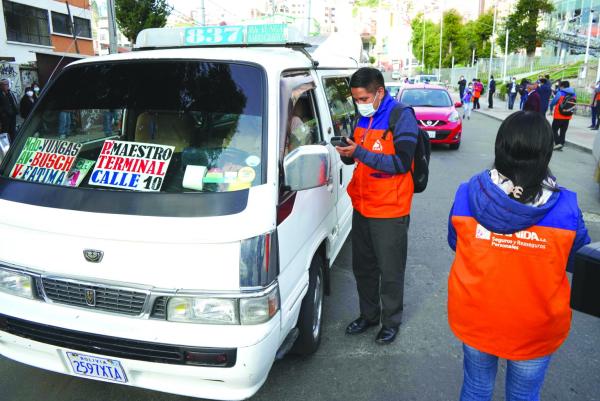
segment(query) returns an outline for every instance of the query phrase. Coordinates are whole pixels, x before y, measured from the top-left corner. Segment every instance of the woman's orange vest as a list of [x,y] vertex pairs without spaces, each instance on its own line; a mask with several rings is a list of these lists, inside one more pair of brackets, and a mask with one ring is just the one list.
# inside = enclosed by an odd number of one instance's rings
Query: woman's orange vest
[[[399,174],[391,174],[376,170],[357,160],[357,165],[354,171],[353,177],[348,187],[348,193],[351,198],[354,209],[365,217],[374,218],[393,218],[402,217],[410,214],[412,198],[415,190],[411,173]],[[371,152],[389,155],[395,154],[393,133],[387,130],[387,122],[390,116],[386,115],[377,119],[384,126],[373,128],[373,116],[368,121],[368,127],[361,127],[360,122],[354,132],[354,141],[360,146]]]
[[460,340],[478,350],[510,360],[527,360],[549,355],[556,351],[568,336],[571,321],[570,288],[566,273],[566,267],[576,231],[568,225],[577,220],[578,212],[572,205],[576,205],[575,194],[562,189],[557,205],[536,225],[514,234],[497,234],[489,231],[479,224],[471,214],[468,204],[468,190],[464,185],[458,192],[450,221],[457,232],[456,255],[449,275],[448,288],[448,316],[451,329]]

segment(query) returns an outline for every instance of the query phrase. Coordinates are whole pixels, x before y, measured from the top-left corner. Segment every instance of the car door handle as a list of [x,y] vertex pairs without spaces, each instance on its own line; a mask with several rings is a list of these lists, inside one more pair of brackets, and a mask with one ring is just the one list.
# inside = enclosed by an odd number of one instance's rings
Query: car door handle
[[341,188],[343,185],[343,167],[341,167],[339,171],[339,184]]

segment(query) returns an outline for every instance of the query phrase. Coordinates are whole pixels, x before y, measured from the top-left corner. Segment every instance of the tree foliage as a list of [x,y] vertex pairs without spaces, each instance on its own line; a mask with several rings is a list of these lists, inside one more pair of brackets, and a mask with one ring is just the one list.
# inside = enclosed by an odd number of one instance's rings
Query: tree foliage
[[504,37],[507,27],[509,30],[509,39],[508,50],[512,51],[524,48],[529,56],[533,56],[537,47],[541,45],[545,37],[545,32],[537,28],[542,14],[551,12],[555,9],[551,0],[519,0],[513,13],[508,16],[501,29],[501,33],[498,41],[502,48],[504,48],[504,41],[500,37]]
[[140,31],[147,28],[157,28],[164,27],[172,10],[172,7],[168,5],[167,0],[115,0],[115,16],[121,32],[128,38],[131,43],[134,43]]
[[[471,63],[472,52],[474,49],[477,57],[489,57],[491,46],[489,41],[492,35],[493,25],[493,13],[489,12],[481,15],[477,20],[464,23],[461,14],[456,10],[452,9],[445,12],[443,17],[442,38],[442,67],[451,67],[453,57],[456,64],[467,65]],[[439,61],[440,24],[422,18],[424,14],[419,14],[411,21],[412,33],[412,50],[416,58],[421,60],[423,51],[423,30],[425,30],[425,67],[438,67]]]

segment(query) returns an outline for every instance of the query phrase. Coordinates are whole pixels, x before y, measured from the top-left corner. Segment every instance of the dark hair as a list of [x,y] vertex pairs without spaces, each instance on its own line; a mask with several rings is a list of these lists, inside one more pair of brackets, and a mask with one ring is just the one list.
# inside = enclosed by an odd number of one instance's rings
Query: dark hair
[[548,80],[550,79],[550,75],[548,74],[547,73],[544,77]]
[[382,73],[378,69],[370,67],[362,67],[353,73],[350,80],[350,88],[365,88],[369,93],[374,93],[381,87],[385,87],[384,79]]
[[547,79],[546,78],[542,78],[541,80],[540,78],[540,83],[545,84],[547,83]]
[[501,125],[498,131],[495,143],[495,160],[494,165],[498,172],[512,181],[515,186],[523,187],[523,194],[517,199],[511,194],[512,198],[522,203],[528,203],[534,201],[541,193],[544,187],[544,180],[551,174],[548,166],[552,155],[553,147],[553,133],[550,125],[544,116],[538,112],[528,111],[518,111],[508,116]]
[[561,81],[559,85],[560,87],[565,88],[569,88],[570,86],[570,85],[569,81]]

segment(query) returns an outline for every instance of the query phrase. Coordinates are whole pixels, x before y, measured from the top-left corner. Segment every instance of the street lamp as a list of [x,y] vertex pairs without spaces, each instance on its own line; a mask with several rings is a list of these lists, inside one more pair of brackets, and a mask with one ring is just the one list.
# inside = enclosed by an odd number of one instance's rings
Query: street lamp
[[423,9],[423,13],[422,20],[423,18],[422,31],[422,57],[421,62],[423,72],[425,67],[424,61],[425,53],[425,8]]
[[441,74],[442,54],[442,50],[443,30],[443,9],[441,5],[440,7],[440,35],[439,56],[439,64],[438,73],[439,75],[438,80],[441,81]]
[[588,26],[587,40],[586,45],[586,49],[584,63],[584,67],[582,75],[582,79],[587,77],[587,73],[589,56],[589,52],[591,37],[591,33],[592,29],[593,19],[592,0],[590,0],[590,6]]
[[491,44],[490,55],[488,70],[488,84],[491,79],[492,69],[493,56],[495,40],[496,29],[497,7],[497,0],[494,3],[494,9],[493,28]]

